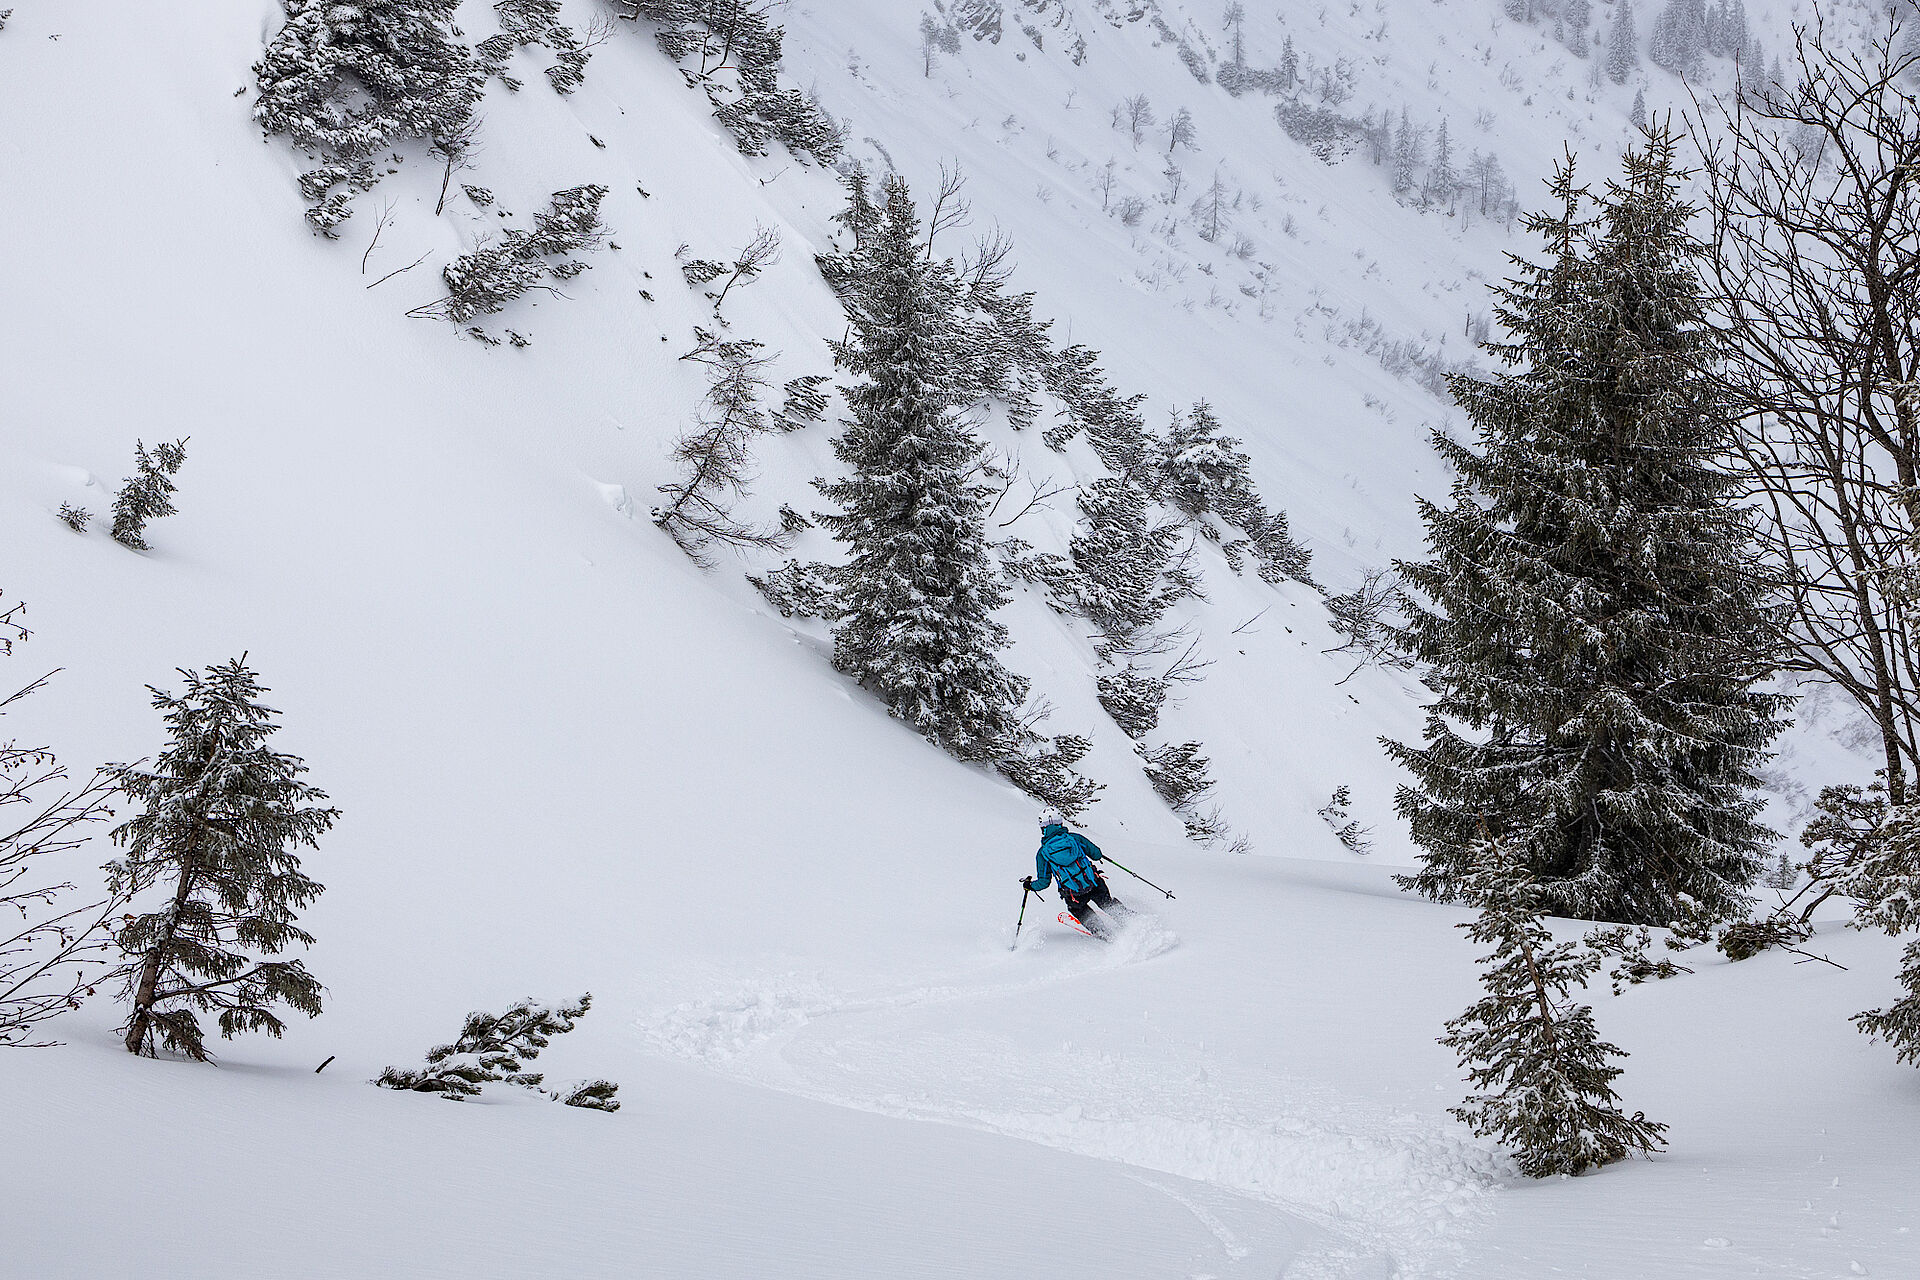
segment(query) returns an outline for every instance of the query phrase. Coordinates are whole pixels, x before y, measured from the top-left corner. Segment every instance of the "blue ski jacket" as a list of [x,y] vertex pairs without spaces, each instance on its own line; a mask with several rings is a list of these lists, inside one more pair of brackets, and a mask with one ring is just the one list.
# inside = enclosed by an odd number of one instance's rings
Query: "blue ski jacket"
[[1062,892],[1079,895],[1090,891],[1099,883],[1090,859],[1102,859],[1102,853],[1091,841],[1061,825],[1055,824],[1043,829],[1041,843],[1036,856],[1036,874],[1031,888],[1036,892],[1045,890],[1056,876]]

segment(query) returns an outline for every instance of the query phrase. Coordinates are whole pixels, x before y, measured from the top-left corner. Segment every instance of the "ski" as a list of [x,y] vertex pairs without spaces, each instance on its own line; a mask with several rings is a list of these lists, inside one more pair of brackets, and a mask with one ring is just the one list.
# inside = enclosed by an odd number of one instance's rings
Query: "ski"
[[1079,922],[1070,912],[1064,910],[1059,913],[1058,918],[1061,923],[1090,938],[1097,938],[1098,936]]

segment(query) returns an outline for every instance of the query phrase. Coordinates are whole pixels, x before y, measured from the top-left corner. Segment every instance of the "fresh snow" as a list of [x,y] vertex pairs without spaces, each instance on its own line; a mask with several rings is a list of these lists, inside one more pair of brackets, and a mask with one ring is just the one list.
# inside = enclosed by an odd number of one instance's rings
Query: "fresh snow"
[[[306,232],[290,154],[249,123],[249,67],[278,20],[277,0],[234,0],[151,19],[148,5],[19,5],[0,37],[0,242],[13,246],[0,325],[0,586],[37,631],[7,673],[62,672],[6,720],[8,735],[51,742],[71,767],[153,754],[161,737],[143,687],[245,652],[342,822],[304,864],[329,890],[304,917],[329,1010],[277,1041],[215,1042],[218,1066],[136,1061],[118,1050],[106,995],[58,1025],[64,1048],[0,1056],[9,1158],[0,1164],[1,1275],[1280,1276],[1347,1280],[1919,1275],[1920,1078],[1844,1021],[1891,996],[1894,945],[1828,922],[1807,949],[1845,965],[1688,952],[1693,975],[1594,997],[1601,1034],[1631,1050],[1621,1096],[1673,1128],[1668,1152],[1573,1180],[1531,1184],[1446,1115],[1465,1090],[1436,1035],[1477,989],[1460,910],[1411,899],[1390,882],[1412,857],[1376,738],[1418,734],[1420,688],[1405,674],[1350,670],[1313,591],[1205,565],[1209,600],[1184,609],[1210,667],[1167,719],[1213,758],[1223,815],[1253,855],[1189,846],[1092,697],[1092,643],[1033,589],[1016,589],[1010,660],[1055,706],[1049,729],[1094,735],[1092,838],[1179,895],[1171,902],[1116,874],[1115,892],[1147,912],[1110,948],[1068,932],[1037,902],[1009,950],[1035,807],[998,779],[952,763],[831,672],[820,629],[779,619],[727,559],[701,573],[645,517],[702,382],[680,355],[710,308],[681,285],[674,250],[725,258],[764,224],[783,232],[781,264],[728,298],[729,331],[779,351],[778,379],[825,371],[842,315],[812,266],[841,198],[831,176],[782,156],[744,159],[648,38],[621,26],[570,99],[551,94],[530,62],[520,95],[490,94],[476,180],[524,218],[564,186],[603,181],[613,242],[582,276],[497,318],[535,343],[492,351],[403,312],[435,296],[437,266],[500,218],[456,201],[435,221],[431,160],[412,152],[329,245]],[[1449,407],[1379,363],[1377,335],[1470,359],[1462,328],[1518,237],[1398,207],[1362,154],[1324,166],[1272,125],[1270,100],[1196,83],[1168,44],[1106,0],[1036,5],[1043,49],[1017,27],[922,76],[914,7],[880,0],[797,0],[787,8],[789,73],[850,122],[854,155],[891,159],[925,194],[943,160],[965,168],[977,232],[998,221],[1058,338],[1094,345],[1120,391],[1148,393],[1150,417],[1208,398],[1334,589],[1420,544],[1411,498],[1447,484],[1423,439]],[[1566,137],[1602,172],[1635,85],[1588,90],[1585,65],[1487,0],[1249,9],[1249,56],[1270,66],[1285,32],[1316,59],[1354,58],[1356,97],[1450,118],[1458,147],[1497,147],[1525,205]],[[603,1075],[622,1084],[619,1114],[567,1110],[509,1088],[457,1106],[364,1083],[455,1035],[465,1011],[593,991],[594,1010],[539,1060],[554,1081]],[[1222,169],[1263,203],[1235,216],[1254,256],[1152,234],[1163,156],[1108,126],[1110,106],[1135,91],[1196,116],[1191,185]],[[144,557],[112,544],[99,526],[134,448],[190,436],[175,516],[153,524]],[[1864,774],[1843,703],[1817,698],[1782,756],[1774,819],[1788,829],[1822,782]],[[820,505],[807,481],[834,472],[830,422],[760,443],[754,510]],[[1063,458],[989,420],[982,434],[1039,478],[1090,475],[1081,446]],[[1151,209],[1138,229],[1101,215],[1093,174],[1110,156]],[[1314,811],[1344,782],[1376,849],[1347,854]],[[1074,513],[1058,504],[995,534],[1061,550]],[[1170,28],[1222,45],[1216,4],[1162,4]],[[1749,4],[1771,50],[1801,5]],[[1066,13],[1089,47],[1075,67],[1048,21]],[[1684,100],[1678,80],[1645,68],[1651,105]],[[96,512],[84,538],[52,517],[69,500]],[[1267,306],[1242,292],[1253,262],[1271,264]],[[399,214],[359,270],[382,201]],[[99,840],[69,873],[85,883],[110,849]]]

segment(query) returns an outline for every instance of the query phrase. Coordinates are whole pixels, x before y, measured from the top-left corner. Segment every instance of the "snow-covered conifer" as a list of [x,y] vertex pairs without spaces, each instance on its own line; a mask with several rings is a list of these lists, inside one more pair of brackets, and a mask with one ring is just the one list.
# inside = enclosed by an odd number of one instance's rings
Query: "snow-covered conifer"
[[511,301],[534,289],[554,291],[545,279],[568,280],[586,270],[589,263],[574,255],[598,247],[606,234],[598,211],[608,189],[598,184],[587,184],[554,193],[548,210],[535,215],[533,228],[508,230],[499,240],[484,243],[446,265],[441,273],[449,294],[443,298],[413,309],[410,316],[443,318],[458,324],[501,311]]
[[1130,664],[1120,669],[1102,674],[1096,681],[1097,696],[1102,706],[1129,737],[1138,742],[1158,726],[1161,709],[1168,695],[1168,686],[1166,681]]
[[1618,0],[1613,21],[1608,30],[1604,60],[1605,71],[1614,84],[1623,84],[1639,62],[1638,39],[1633,19],[1631,0]]
[[1754,573],[1753,531],[1726,463],[1731,417],[1704,368],[1714,357],[1686,208],[1677,197],[1671,138],[1658,134],[1626,156],[1626,181],[1609,187],[1597,226],[1580,211],[1585,192],[1563,168],[1552,183],[1561,211],[1528,219],[1548,253],[1500,290],[1500,316],[1513,341],[1490,349],[1520,372],[1452,378],[1452,391],[1478,430],[1477,449],[1436,434],[1436,446],[1458,475],[1450,507],[1421,502],[1434,558],[1398,568],[1431,609],[1413,603],[1398,643],[1431,668],[1425,682],[1440,695],[1429,709],[1425,746],[1387,745],[1418,779],[1398,800],[1426,856],[1411,885],[1444,900],[1458,896],[1485,823],[1497,825],[1509,855],[1539,881],[1542,900],[1554,914],[1661,926],[1697,914],[1718,918],[1740,910],[1773,835],[1759,824],[1756,770],[1778,728],[1783,699],[1753,688],[1769,671],[1775,619],[1767,583]]
[[1920,1066],[1920,938],[1908,942],[1903,952],[1898,981],[1906,993],[1889,1006],[1855,1015],[1853,1020],[1864,1033],[1893,1044],[1899,1060]]
[[526,1069],[557,1036],[570,1032],[593,1005],[590,993],[571,1003],[555,1005],[529,998],[518,1002],[499,1015],[478,1011],[469,1013],[457,1041],[429,1049],[424,1066],[416,1069],[386,1068],[372,1083],[388,1088],[438,1094],[450,1101],[464,1101],[481,1093],[485,1084],[499,1082],[532,1089],[569,1105],[609,1111],[620,1109],[613,1096],[617,1086],[602,1080],[586,1082],[564,1095],[543,1088],[544,1074]]
[[254,67],[258,90],[253,116],[268,136],[283,135],[320,163],[300,178],[302,193],[313,203],[306,216],[317,230],[330,237],[349,215],[352,196],[371,189],[379,178],[375,161],[401,139],[449,140],[467,128],[483,89],[485,72],[453,31],[459,0],[283,0],[287,19]]
[[1565,0],[1559,19],[1558,33],[1562,43],[1578,56],[1584,58],[1588,52],[1588,40],[1587,29],[1591,21],[1592,8],[1590,0]]
[[1662,1146],[1666,1126],[1623,1112],[1612,1086],[1623,1050],[1599,1039],[1591,1008],[1572,997],[1603,964],[1599,955],[1579,943],[1556,943],[1542,921],[1546,895],[1488,839],[1480,838],[1475,845],[1462,880],[1462,896],[1480,908],[1477,917],[1460,925],[1474,942],[1493,949],[1481,959],[1484,996],[1448,1024],[1441,1043],[1454,1051],[1475,1092],[1452,1113],[1481,1136],[1495,1137],[1511,1151],[1522,1172],[1533,1177],[1574,1174]]
[[1153,454],[1153,442],[1138,408],[1145,396],[1122,397],[1108,382],[1098,362],[1100,354],[1078,343],[1056,352],[1044,372],[1046,386],[1063,404],[1062,420],[1043,436],[1048,447],[1061,451],[1072,437],[1083,432],[1102,464],[1116,473],[1147,471]]
[[313,846],[340,815],[320,804],[326,794],[299,780],[306,767],[297,757],[270,749],[278,713],[259,702],[266,689],[243,658],[196,672],[181,670],[187,686],[179,697],[152,688],[153,703],[165,716],[171,741],[149,770],[128,770],[121,789],[144,808],[112,833],[127,853],[108,867],[110,890],[134,899],[159,885],[166,905],[128,917],[114,938],[129,960],[118,972],[132,1006],[124,1031],[128,1051],[153,1057],[161,1047],[202,1061],[208,1057],[196,1012],[216,1012],[223,1037],[259,1029],[278,1037],[284,1025],[274,1006],[282,1004],[311,1017],[321,1012],[321,986],[300,960],[265,960],[313,937],[295,924],[295,915],[324,889],[301,871],[296,846]]
[[1079,734],[1061,734],[1047,740],[1032,734],[1018,753],[996,762],[999,771],[1023,791],[1071,819],[1079,817],[1096,798],[1103,785],[1080,774],[1075,767],[1091,750],[1091,740]]
[[[605,34],[604,30],[593,32],[584,40],[569,26],[561,22],[559,0],[499,0],[493,6],[502,31],[514,48],[544,45],[554,53],[557,63],[544,72],[554,90],[563,95],[570,93],[584,82],[584,74],[594,43]],[[485,50],[490,41],[483,41],[476,51],[486,57]],[[489,65],[489,71],[502,75],[495,66]],[[499,61],[497,57],[487,58],[490,64]],[[517,83],[509,80],[509,87],[517,87]]]
[[1181,537],[1178,523],[1154,520],[1146,491],[1131,474],[1102,478],[1080,491],[1078,502],[1084,522],[1070,539],[1069,554],[1080,581],[1077,603],[1083,615],[1100,627],[1110,640],[1123,640],[1154,623],[1177,594],[1162,579]]
[[1394,195],[1404,195],[1413,189],[1417,170],[1423,159],[1424,143],[1422,132],[1412,124],[1409,110],[1403,106],[1394,132],[1391,159],[1391,184]]
[[831,380],[828,375],[800,375],[788,380],[782,387],[782,404],[775,417],[782,430],[793,431],[821,421],[828,406],[828,395],[820,388]]
[[[1920,806],[1889,804],[1883,780],[1866,789],[1850,785],[1826,787],[1819,797],[1818,816],[1808,824],[1801,841],[1815,851],[1807,865],[1813,899],[1801,916],[1802,921],[1833,892],[1852,899],[1858,905],[1854,926],[1878,929],[1891,936],[1920,932]],[[1905,947],[1898,979],[1906,994],[1888,1006],[1853,1016],[1861,1032],[1890,1042],[1900,1060],[1920,1065],[1920,936],[1914,936]]]
[[1204,756],[1201,742],[1167,743],[1157,748],[1137,747],[1145,762],[1145,773],[1153,789],[1183,820],[1190,838],[1208,842],[1223,834],[1217,814],[1199,807],[1215,786],[1210,774],[1210,761]]
[[1756,37],[1751,40],[1745,54],[1738,63],[1739,86],[1743,95],[1750,99],[1758,100],[1774,85],[1778,84],[1781,71],[1777,57],[1773,62],[1770,71],[1766,54],[1760,40]]
[[1453,152],[1447,119],[1443,117],[1436,133],[1433,157],[1424,184],[1423,201],[1431,205],[1445,205],[1450,212],[1460,184],[1460,177],[1454,166]]
[[567,1106],[611,1112],[617,1112],[622,1105],[615,1096],[619,1086],[605,1079],[594,1079],[577,1083],[563,1094],[558,1091],[550,1091],[550,1095]]
[[1680,74],[1690,73],[1698,67],[1707,49],[1708,40],[1704,0],[1669,0],[1667,7],[1656,20],[1649,43],[1649,55],[1657,65]]
[[1015,755],[1026,733],[1018,717],[1028,682],[1004,668],[997,655],[1007,644],[1007,629],[992,616],[1008,599],[989,553],[983,526],[988,492],[971,478],[981,447],[953,409],[953,396],[940,358],[950,321],[944,310],[949,266],[926,255],[918,215],[904,181],[890,176],[884,184],[885,208],[864,263],[869,279],[847,299],[852,334],[835,348],[836,360],[861,380],[846,393],[853,415],[833,447],[852,472],[843,480],[817,483],[822,494],[840,508],[822,521],[851,554],[839,574],[842,617],[834,631],[834,665],[875,692],[894,715],[963,760],[996,761]]
[[1634,128],[1643,132],[1649,128],[1649,120],[1645,97],[1644,90],[1637,90],[1630,111],[1630,122]]
[[743,154],[763,155],[768,141],[779,141],[797,156],[830,164],[843,146],[838,129],[812,97],[781,85],[784,31],[772,18],[777,6],[762,0],[612,0],[630,16],[646,18],[653,22],[657,43],[708,96],[716,119],[733,134]]
[[1245,533],[1260,561],[1260,576],[1271,583],[1291,579],[1308,583],[1309,552],[1292,539],[1284,512],[1268,512],[1251,478],[1249,457],[1239,450],[1239,441],[1222,433],[1210,407],[1203,400],[1186,415],[1175,414],[1160,451],[1166,496],[1173,506],[1194,521],[1204,535],[1219,542],[1223,533],[1206,517],[1213,516]]
[[133,475],[125,480],[114,502],[111,536],[127,548],[143,551],[150,549],[144,537],[148,521],[177,513],[172,498],[176,488],[172,478],[184,463],[186,439],[160,443],[150,454],[141,441],[136,441],[136,467]]

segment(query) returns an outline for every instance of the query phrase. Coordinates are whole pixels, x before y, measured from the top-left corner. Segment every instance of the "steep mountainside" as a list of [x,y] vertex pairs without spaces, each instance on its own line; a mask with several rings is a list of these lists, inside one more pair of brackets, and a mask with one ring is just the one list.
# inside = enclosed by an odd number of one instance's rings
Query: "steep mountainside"
[[[1154,915],[1105,953],[1034,905],[1007,949],[1037,804],[996,774],[950,760],[832,669],[823,625],[781,615],[745,576],[839,553],[817,528],[785,550],[693,561],[647,518],[708,388],[696,332],[764,344],[771,411],[789,379],[828,374],[846,317],[817,260],[845,248],[842,172],[776,145],[750,156],[627,7],[563,0],[592,57],[571,93],[548,84],[549,47],[515,47],[488,89],[466,168],[404,142],[329,240],[304,219],[303,161],[251,119],[255,62],[284,19],[281,3],[18,5],[0,34],[0,242],[13,247],[0,308],[0,606],[25,600],[34,637],[5,663],[14,683],[59,666],[48,688],[8,710],[7,736],[50,743],[71,766],[152,756],[163,733],[145,688],[245,652],[341,821],[305,864],[329,889],[304,916],[328,1011],[286,1035],[218,1043],[216,1067],[124,1055],[107,992],[58,1025],[64,1048],[0,1056],[18,1159],[0,1171],[8,1274],[880,1276],[1417,1276],[1899,1274],[1917,1263],[1905,1157],[1920,1136],[1909,1075],[1835,1014],[1881,1000],[1893,952],[1877,937],[1823,936],[1847,971],[1772,956],[1600,1001],[1603,1029],[1635,1052],[1622,1094],[1675,1126],[1672,1155],[1577,1182],[1516,1189],[1504,1159],[1449,1118],[1458,1073],[1433,1036],[1474,990],[1460,913],[1399,894],[1388,877],[1412,859],[1377,739],[1418,734],[1421,687],[1340,647],[1325,602],[1421,542],[1411,496],[1446,490],[1425,433],[1456,421],[1440,378],[1477,357],[1488,293],[1564,139],[1598,177],[1628,134],[1637,89],[1653,111],[1685,102],[1680,79],[1648,66],[1619,83],[1496,0],[1249,7],[1120,0],[948,0],[921,10],[886,0],[792,0],[783,73],[839,125],[843,168],[903,173],[926,209],[952,168],[970,211],[937,245],[958,258],[998,228],[1057,350],[1083,343],[1156,433],[1205,400],[1313,560],[1277,584],[1195,535],[1203,596],[1174,606],[1154,670],[1191,663],[1152,742],[1203,744],[1223,836],[1193,841],[1098,698],[1100,637],[1041,580],[1015,580],[1008,661],[1050,709],[1045,732],[1088,736],[1092,837],[1179,897],[1115,885]],[[609,1117],[512,1095],[460,1107],[363,1083],[454,1034],[467,1009],[592,990],[596,1006],[551,1065],[621,1081],[627,1108]],[[974,415],[1007,492],[988,532],[1018,556],[1069,553],[1078,489],[1112,472],[1085,438],[1048,443],[1064,404],[1044,391],[1023,430],[995,400]],[[444,265],[532,224],[556,193],[597,183],[606,242],[474,327],[408,315],[442,299]],[[818,511],[844,406],[835,393],[822,420],[755,438],[750,517]],[[135,554],[100,529],[135,445],[186,438],[178,508]],[[1790,747],[1781,793],[1857,769],[1832,708]],[[696,262],[727,264],[766,229],[779,255],[717,303]],[[1373,852],[1356,856],[1321,810],[1343,786]],[[1754,2],[1748,20],[1771,53],[1803,4]],[[1373,163],[1368,110],[1423,148]],[[459,19],[473,44],[499,31],[492,5],[467,0]],[[90,887],[112,846],[98,838],[65,874]],[[1433,180],[1442,120],[1460,181]],[[55,518],[63,503],[94,511],[86,535]]]

